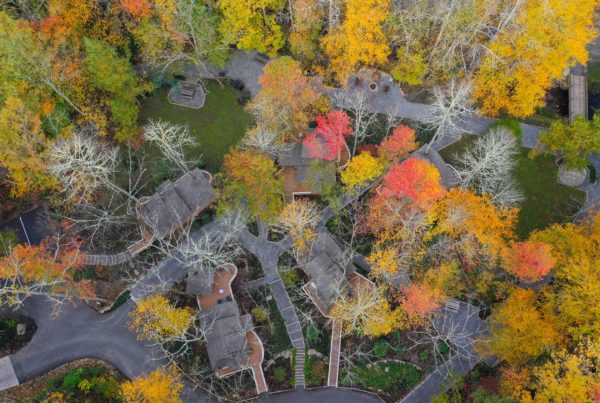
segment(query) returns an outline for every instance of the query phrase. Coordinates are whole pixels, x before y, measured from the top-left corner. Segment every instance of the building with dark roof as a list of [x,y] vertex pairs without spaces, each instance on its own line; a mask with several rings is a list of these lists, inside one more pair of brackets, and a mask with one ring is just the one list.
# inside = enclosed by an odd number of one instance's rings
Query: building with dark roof
[[185,223],[190,221],[200,212],[212,204],[216,198],[215,191],[211,184],[211,177],[209,173],[196,168],[184,175],[174,182],[166,181],[161,184],[153,196],[141,199],[137,207],[138,217],[156,238],[163,239]]
[[340,292],[350,292],[355,287],[367,282],[371,285],[370,281],[356,272],[356,268],[353,263],[352,257],[345,254],[337,243],[327,231],[322,231],[316,237],[309,252],[299,258],[300,267],[309,276],[310,281],[302,288],[325,317],[335,303]]
[[195,267],[197,266],[192,265],[189,269],[187,280],[186,291],[188,294],[205,296],[211,294],[214,277],[214,270],[210,269]]
[[343,148],[336,161],[329,161],[311,157],[307,148],[303,143],[296,143],[279,157],[278,162],[281,167],[284,180],[284,192],[285,200],[289,202],[294,200],[294,196],[301,195],[321,195],[326,187],[335,185],[338,166],[346,163],[349,159],[349,151],[347,147]]
[[240,315],[237,304],[234,300],[228,301],[227,300],[217,304],[208,310],[200,311],[200,321],[205,331],[205,335],[210,364],[212,369],[216,371],[227,369],[231,372],[241,369],[245,366],[251,354],[248,344],[246,333],[253,330],[253,325],[251,315]]
[[197,289],[202,293],[197,296],[198,305],[200,309],[199,314],[200,325],[204,332],[209,359],[211,367],[220,378],[249,368],[253,374],[258,394],[268,391],[261,364],[264,358],[264,349],[258,335],[254,332],[252,318],[249,314],[240,314],[238,307],[233,295],[231,284],[237,274],[237,268],[233,265],[228,265],[212,272],[212,280],[207,292],[206,286],[207,280],[201,278],[206,271],[195,272],[193,267],[188,275],[188,282],[192,281],[194,285],[188,285],[188,289]]

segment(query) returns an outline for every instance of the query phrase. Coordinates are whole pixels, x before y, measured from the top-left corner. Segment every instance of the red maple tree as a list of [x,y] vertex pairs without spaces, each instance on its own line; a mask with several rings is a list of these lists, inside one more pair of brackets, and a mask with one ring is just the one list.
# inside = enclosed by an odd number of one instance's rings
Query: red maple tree
[[439,200],[445,196],[446,191],[440,181],[441,177],[436,167],[428,161],[420,158],[412,158],[405,161],[393,165],[384,179],[384,186],[381,192],[383,196],[395,196],[400,198],[405,197],[412,201],[417,207],[426,210],[432,207],[433,203]]
[[350,117],[345,113],[341,111],[332,111],[324,115],[320,115],[316,117],[317,125],[316,129],[305,138],[303,142],[308,151],[310,157],[315,158],[332,161],[338,158],[340,152],[345,145],[346,138],[353,135],[353,131],[350,125],[351,121]]
[[415,131],[406,125],[400,125],[394,129],[391,135],[383,140],[378,147],[378,154],[389,161],[398,160],[406,157],[409,153],[417,148],[417,144],[415,140]]
[[426,318],[441,306],[443,302],[443,298],[440,292],[426,285],[422,284],[413,283],[403,289],[403,296],[399,301],[403,307],[409,318]]
[[505,265],[507,270],[523,281],[530,282],[534,282],[540,280],[549,273],[556,263],[556,259],[552,255],[552,246],[543,242],[526,241],[513,244],[505,259]]

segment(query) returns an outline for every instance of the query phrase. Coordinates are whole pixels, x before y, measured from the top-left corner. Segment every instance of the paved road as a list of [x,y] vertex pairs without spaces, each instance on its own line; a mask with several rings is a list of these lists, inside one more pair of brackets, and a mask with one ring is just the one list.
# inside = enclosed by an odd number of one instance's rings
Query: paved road
[[141,374],[146,374],[164,363],[157,359],[158,355],[157,351],[138,341],[135,334],[127,328],[128,315],[134,306],[133,301],[129,301],[113,312],[101,316],[82,302],[79,306],[65,305],[56,319],[51,319],[51,308],[46,299],[42,297],[29,298],[21,312],[35,320],[38,330],[29,344],[10,357],[19,382],[27,381],[41,375],[58,366],[77,359],[91,357],[102,359],[112,364],[128,377],[132,378]]
[[[34,379],[61,365],[81,358],[96,358],[109,362],[130,379],[147,374],[153,370],[166,364],[156,349],[137,339],[135,334],[127,328],[129,311],[134,310],[135,304],[131,299],[112,313],[101,315],[81,302],[78,306],[65,305],[56,319],[51,317],[51,306],[44,297],[31,297],[19,312],[34,319],[38,329],[31,342],[10,357],[14,372],[20,383]],[[187,385],[184,393],[188,402],[200,402],[209,401],[208,395],[202,391],[193,389]]]
[[294,391],[275,393],[261,397],[257,402],[264,403],[316,403],[380,403],[384,401],[374,394],[354,389],[326,387],[328,388],[308,389],[298,389]]

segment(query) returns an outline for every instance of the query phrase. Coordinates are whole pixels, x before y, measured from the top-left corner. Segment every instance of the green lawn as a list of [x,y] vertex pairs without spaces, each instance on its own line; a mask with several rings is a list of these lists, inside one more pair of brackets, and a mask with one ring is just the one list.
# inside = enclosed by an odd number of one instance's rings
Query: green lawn
[[[529,150],[523,147],[517,157],[517,167],[515,171],[515,178],[526,199],[522,203],[516,230],[517,234],[523,239],[533,230],[545,228],[554,223],[560,223],[571,220],[584,203],[585,195],[582,191],[562,185],[557,182],[557,168],[551,155],[539,155],[531,160],[528,156]],[[441,156],[452,165],[452,154],[458,154],[463,150],[474,140],[476,136],[464,136],[461,140],[440,151]]]
[[190,130],[197,141],[197,145],[186,153],[189,160],[198,160],[201,156],[208,170],[214,173],[220,169],[223,155],[234,145],[238,142],[249,126],[249,116],[237,101],[238,93],[229,86],[222,88],[215,81],[207,81],[208,92],[204,106],[199,109],[186,108],[171,104],[167,98],[168,88],[162,89],[143,101],[140,114],[140,123],[144,124],[148,119],[160,119],[179,124],[188,124]]

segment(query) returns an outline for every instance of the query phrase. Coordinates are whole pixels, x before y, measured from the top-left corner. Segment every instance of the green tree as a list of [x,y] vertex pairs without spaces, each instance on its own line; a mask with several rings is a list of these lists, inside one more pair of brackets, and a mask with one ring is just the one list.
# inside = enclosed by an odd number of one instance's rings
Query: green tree
[[581,116],[576,116],[572,124],[566,124],[559,120],[554,121],[551,125],[548,131],[543,132],[540,136],[539,140],[545,146],[547,151],[553,153],[560,152],[563,157],[566,168],[571,169],[584,169],[588,164],[586,157],[593,153],[600,152],[600,115],[596,114],[591,122]]
[[91,80],[92,85],[98,90],[109,94],[110,99],[109,105],[113,121],[116,140],[123,141],[137,134],[137,119],[139,111],[136,102],[136,97],[150,88],[139,79],[128,60],[118,54],[114,47],[96,39],[84,38],[85,56],[85,68]]
[[235,209],[245,205],[252,217],[260,219],[265,222],[271,222],[280,215],[283,205],[283,184],[281,178],[276,176],[277,169],[273,161],[264,155],[249,151],[233,150],[224,157],[223,169],[225,174],[221,191],[218,210],[222,211]]
[[286,6],[286,0],[219,0],[217,4],[223,16],[219,29],[226,43],[235,44],[239,49],[248,51],[256,49],[260,52],[265,52],[274,57],[284,44],[283,32],[277,21],[276,14]]

